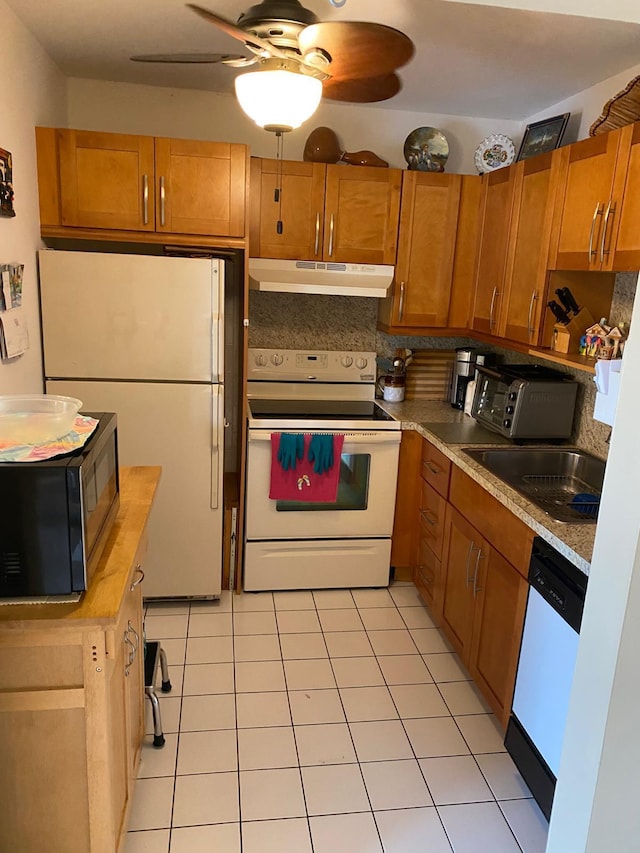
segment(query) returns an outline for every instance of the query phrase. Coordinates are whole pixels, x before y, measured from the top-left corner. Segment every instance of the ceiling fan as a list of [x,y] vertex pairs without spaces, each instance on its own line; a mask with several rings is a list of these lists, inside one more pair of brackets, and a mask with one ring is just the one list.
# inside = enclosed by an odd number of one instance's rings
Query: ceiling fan
[[[331,100],[361,103],[370,103],[389,99],[399,92],[402,83],[395,71],[410,60],[414,52],[413,42],[403,33],[385,25],[367,22],[320,22],[314,13],[304,8],[298,0],[263,0],[242,13],[235,24],[207,9],[193,3],[185,4],[202,18],[244,44],[250,56],[222,54],[156,54],[130,57],[133,61],[188,64],[220,63],[237,68],[257,68],[253,72],[240,75],[236,80],[236,93],[242,107],[264,129],[283,132],[298,126],[315,111],[322,95]],[[300,113],[283,117],[285,112]]]

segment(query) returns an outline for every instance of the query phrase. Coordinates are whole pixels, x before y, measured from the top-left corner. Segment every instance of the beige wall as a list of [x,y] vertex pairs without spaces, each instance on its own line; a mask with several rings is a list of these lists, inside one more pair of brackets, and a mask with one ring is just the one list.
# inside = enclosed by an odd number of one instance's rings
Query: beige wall
[[569,142],[589,136],[589,129],[593,122],[602,114],[604,105],[627,85],[627,83],[640,74],[640,64],[630,68],[599,83],[594,86],[556,104],[552,105],[543,111],[532,116],[527,120],[527,124],[547,117],[570,112],[571,116],[565,137],[565,142]]
[[0,0],[0,17],[2,21],[2,49],[0,53],[0,78],[4,82],[0,89],[0,147],[11,152],[13,156],[14,209],[17,215],[13,218],[0,218],[0,263],[24,263],[23,306],[28,326],[31,347],[26,354],[0,364],[0,393],[42,392],[42,379],[36,265],[36,251],[40,247],[34,128],[37,124],[55,125],[66,121],[66,80],[4,1]]
[[[275,136],[257,127],[239,108],[234,95],[71,78],[68,89],[69,106],[68,125],[76,128],[188,138],[220,140],[250,144],[254,156],[275,157]],[[406,138],[415,127],[430,126],[439,128],[447,138],[450,150],[446,171],[457,173],[476,173],[473,161],[474,150],[487,135],[499,133],[509,134],[517,145],[522,132],[522,122],[399,111],[372,106],[343,105],[324,101],[311,119],[298,130],[284,137],[284,159],[301,160],[305,142],[311,130],[318,126],[329,126],[335,131],[344,151],[372,150],[395,167],[406,167],[402,149]]]

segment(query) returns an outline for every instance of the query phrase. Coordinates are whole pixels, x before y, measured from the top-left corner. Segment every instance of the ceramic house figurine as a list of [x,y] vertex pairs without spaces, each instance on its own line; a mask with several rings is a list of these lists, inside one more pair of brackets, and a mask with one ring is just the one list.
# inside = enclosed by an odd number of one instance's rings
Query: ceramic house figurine
[[605,336],[605,347],[611,347],[612,353],[610,358],[615,359],[619,357],[620,344],[624,337],[623,333],[619,327],[613,326]]

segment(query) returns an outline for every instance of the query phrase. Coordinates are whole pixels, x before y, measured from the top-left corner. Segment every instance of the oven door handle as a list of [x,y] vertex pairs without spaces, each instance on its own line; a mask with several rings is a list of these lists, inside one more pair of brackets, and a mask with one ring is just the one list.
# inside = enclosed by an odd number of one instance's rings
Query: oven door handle
[[[348,444],[399,444],[401,440],[401,430],[377,431],[379,432],[366,431],[361,433],[355,432],[342,432],[338,430],[317,430],[283,429],[281,430],[274,430],[273,433],[277,434],[281,432],[292,433],[315,434],[335,434],[344,435],[345,439],[345,444],[342,452],[345,453],[345,446]],[[254,442],[271,441],[272,431],[249,429],[248,433],[249,443]]]

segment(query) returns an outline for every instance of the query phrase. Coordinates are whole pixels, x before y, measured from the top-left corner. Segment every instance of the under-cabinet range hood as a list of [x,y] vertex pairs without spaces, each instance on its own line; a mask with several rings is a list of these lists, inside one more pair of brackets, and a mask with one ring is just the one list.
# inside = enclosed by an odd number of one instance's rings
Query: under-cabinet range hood
[[387,265],[361,264],[250,258],[249,263],[249,280],[251,289],[263,291],[350,296],[361,296],[382,298],[386,296],[394,274],[394,267]]

